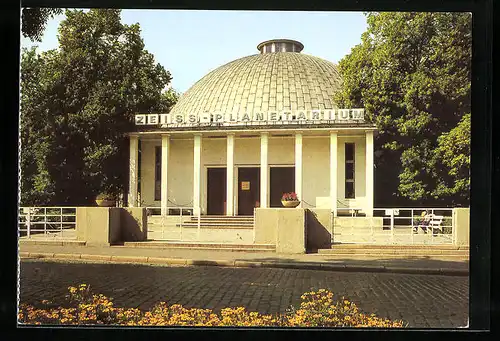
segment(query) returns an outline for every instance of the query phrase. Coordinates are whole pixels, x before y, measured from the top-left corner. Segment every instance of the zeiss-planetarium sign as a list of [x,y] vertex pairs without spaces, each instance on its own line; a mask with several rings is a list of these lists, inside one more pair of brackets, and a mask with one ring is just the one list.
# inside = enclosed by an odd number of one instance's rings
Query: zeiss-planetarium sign
[[326,110],[303,110],[291,111],[287,110],[251,113],[203,113],[197,114],[193,113],[187,114],[137,114],[135,117],[135,124],[139,126],[144,125],[153,125],[162,127],[177,126],[216,125],[228,126],[241,125],[258,125],[281,124],[313,124],[336,123],[360,123],[364,122],[364,109],[328,109]]

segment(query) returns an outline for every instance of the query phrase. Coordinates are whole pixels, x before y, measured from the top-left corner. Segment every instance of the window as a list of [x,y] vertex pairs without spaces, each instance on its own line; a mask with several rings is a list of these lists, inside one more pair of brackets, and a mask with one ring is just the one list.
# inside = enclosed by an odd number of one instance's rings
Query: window
[[155,201],[160,200],[161,200],[161,146],[156,146],[155,149],[155,180],[154,199]]
[[346,143],[345,146],[345,199],[351,199],[355,198],[355,158],[354,143]]

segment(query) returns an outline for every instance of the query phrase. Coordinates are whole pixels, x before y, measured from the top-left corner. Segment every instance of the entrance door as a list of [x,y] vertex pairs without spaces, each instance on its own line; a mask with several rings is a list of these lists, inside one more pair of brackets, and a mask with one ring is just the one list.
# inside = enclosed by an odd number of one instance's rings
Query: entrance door
[[283,207],[281,202],[281,198],[284,193],[295,192],[295,167],[270,167],[270,207]]
[[238,169],[238,215],[253,215],[255,207],[260,207],[260,167],[242,167]]
[[207,215],[225,215],[226,209],[226,173],[226,168],[208,168],[207,181]]

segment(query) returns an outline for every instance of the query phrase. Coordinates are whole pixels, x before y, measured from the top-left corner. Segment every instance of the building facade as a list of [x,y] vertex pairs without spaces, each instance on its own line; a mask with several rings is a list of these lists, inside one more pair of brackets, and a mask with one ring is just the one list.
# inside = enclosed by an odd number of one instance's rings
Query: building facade
[[302,53],[303,45],[294,40],[277,39],[264,42],[258,45],[259,54],[244,57],[217,68],[198,81],[184,94],[168,114],[136,114],[136,131],[130,133],[130,165],[129,206],[159,207],[162,215],[169,215],[171,206],[191,208],[194,214],[213,215],[253,215],[254,208],[282,207],[281,196],[289,191],[297,193],[302,208],[329,208],[336,214],[344,208],[354,208],[366,216],[373,215],[373,139],[375,128],[373,124],[365,122],[363,108],[338,108],[333,99],[341,84],[341,78],[334,63]]

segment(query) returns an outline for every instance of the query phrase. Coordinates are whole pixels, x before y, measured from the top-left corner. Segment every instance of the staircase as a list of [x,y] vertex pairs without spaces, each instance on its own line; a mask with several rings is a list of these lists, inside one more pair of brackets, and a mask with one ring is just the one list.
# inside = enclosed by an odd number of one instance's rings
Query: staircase
[[194,242],[170,241],[159,241],[147,240],[149,241],[133,242],[125,242],[123,246],[138,248],[170,249],[185,250],[195,250],[216,251],[237,252],[268,253],[276,253],[276,246],[271,244],[247,244],[227,243],[205,242],[200,242],[192,241]]
[[469,246],[464,246],[460,247],[451,245],[378,245],[356,244],[334,244],[328,249],[318,249],[319,254],[342,256],[366,256],[389,257],[452,257],[456,257],[465,259],[469,259]]
[[[199,242],[203,243],[228,244],[230,248],[245,249],[242,245],[254,245],[254,216],[202,216],[198,218],[197,216],[150,216],[148,219],[148,228],[147,239],[157,241],[180,242],[188,243],[196,248],[202,248],[207,246],[194,245]],[[224,248],[211,245],[208,248]],[[181,247],[179,244],[175,247]],[[147,245],[155,245],[150,243]],[[185,247],[188,247],[186,243]]]
[[[200,228],[205,229],[253,229],[254,225],[254,216],[200,216]],[[198,228],[198,218],[195,216],[191,216],[189,220],[185,221],[182,226],[185,228]]]

